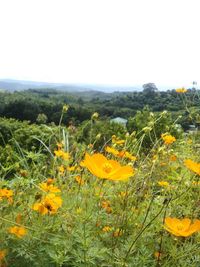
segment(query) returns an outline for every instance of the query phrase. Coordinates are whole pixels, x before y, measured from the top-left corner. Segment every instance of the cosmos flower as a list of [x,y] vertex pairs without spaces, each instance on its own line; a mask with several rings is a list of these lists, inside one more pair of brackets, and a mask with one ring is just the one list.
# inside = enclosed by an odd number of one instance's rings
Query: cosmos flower
[[33,210],[37,211],[43,215],[48,214],[55,214],[57,211],[62,205],[62,200],[60,196],[56,196],[55,194],[51,193],[49,193],[42,199],[41,200],[39,203],[35,203],[33,206]]
[[168,145],[171,144],[176,141],[176,138],[174,136],[166,134],[162,134],[161,136],[162,140],[163,138],[164,144]]
[[0,190],[0,201],[4,199],[7,199],[10,203],[14,200],[12,198],[13,194],[13,191],[5,188],[1,189]]
[[12,227],[11,227],[8,229],[9,233],[16,235],[18,238],[22,238],[25,234],[26,236],[27,231],[24,227],[14,226]]
[[189,159],[188,159],[184,161],[185,166],[192,171],[199,175],[200,175],[200,163],[197,163]]
[[200,231],[200,220],[194,220],[193,224],[190,219],[186,218],[182,219],[168,217],[166,218],[165,219],[165,224],[164,226],[166,230],[176,236],[187,237],[191,235],[196,232]]
[[127,165],[128,166],[121,166],[120,163],[114,160],[109,160],[104,156],[100,153],[94,154],[91,157],[90,155],[86,153],[85,157],[84,164],[92,174],[100,178],[105,179],[117,181],[121,181],[126,180],[130,177],[133,176],[134,172],[132,167]]

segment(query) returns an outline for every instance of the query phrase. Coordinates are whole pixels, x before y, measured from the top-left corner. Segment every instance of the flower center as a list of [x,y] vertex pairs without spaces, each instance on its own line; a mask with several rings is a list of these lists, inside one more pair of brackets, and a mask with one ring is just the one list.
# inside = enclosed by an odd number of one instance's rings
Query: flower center
[[45,203],[45,207],[48,211],[52,211],[52,207],[48,202],[46,205]]
[[113,168],[111,164],[109,163],[104,163],[102,167],[103,171],[107,173],[110,173],[111,172]]

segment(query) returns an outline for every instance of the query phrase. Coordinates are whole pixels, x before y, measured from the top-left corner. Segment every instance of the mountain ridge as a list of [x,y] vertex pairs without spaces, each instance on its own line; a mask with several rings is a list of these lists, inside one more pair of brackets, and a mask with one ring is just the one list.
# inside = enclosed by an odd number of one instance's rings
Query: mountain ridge
[[35,81],[16,80],[14,79],[0,79],[0,89],[2,89],[10,91],[16,91],[32,89],[43,89],[47,88],[50,89],[54,89],[63,91],[72,92],[77,91],[75,92],[92,91],[97,91],[109,93],[117,91],[123,92],[138,91],[142,91],[142,87],[140,86],[119,86],[105,85],[85,84],[78,84],[58,83],[43,82]]

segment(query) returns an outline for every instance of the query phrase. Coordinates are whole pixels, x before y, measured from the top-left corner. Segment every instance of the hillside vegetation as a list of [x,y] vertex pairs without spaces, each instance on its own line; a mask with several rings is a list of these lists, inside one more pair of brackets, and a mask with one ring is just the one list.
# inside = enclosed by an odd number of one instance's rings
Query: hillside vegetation
[[[130,93],[96,94],[85,93],[77,95],[49,90],[38,91],[33,90],[12,93],[0,92],[0,196],[0,266],[24,267],[29,266],[91,267],[95,266],[106,267],[126,267],[191,266],[196,267],[200,266],[199,248],[200,232],[199,196],[200,190],[200,167],[199,148],[200,150],[198,91],[181,88],[175,91],[161,92],[151,92]],[[117,115],[129,119],[126,127],[109,121]],[[186,131],[191,123],[196,128],[195,132]]]

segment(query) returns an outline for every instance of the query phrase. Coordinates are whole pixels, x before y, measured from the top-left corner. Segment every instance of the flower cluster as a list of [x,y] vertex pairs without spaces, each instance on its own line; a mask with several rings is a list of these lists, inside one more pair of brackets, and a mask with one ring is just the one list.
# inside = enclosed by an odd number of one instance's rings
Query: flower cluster
[[108,153],[110,153],[114,155],[115,156],[122,158],[126,158],[132,160],[130,161],[135,161],[136,159],[136,157],[131,154],[127,151],[123,150],[122,151],[118,151],[118,150],[112,147],[108,146],[106,146],[105,151]]

